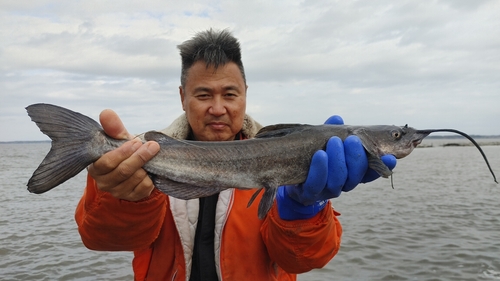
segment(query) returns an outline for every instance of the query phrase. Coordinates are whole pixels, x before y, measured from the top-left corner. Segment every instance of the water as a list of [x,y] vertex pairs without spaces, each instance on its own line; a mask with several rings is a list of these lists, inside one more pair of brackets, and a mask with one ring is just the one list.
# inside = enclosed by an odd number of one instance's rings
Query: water
[[50,143],[37,143],[35,144],[0,144],[0,280],[133,280],[131,265],[132,253],[128,252],[98,252],[88,250],[81,242],[73,216],[77,204],[85,186],[85,173],[81,173],[58,188],[42,195],[30,194],[26,189],[26,185],[29,178],[50,148]]
[[[333,201],[335,208],[343,214],[339,217],[344,229],[342,245],[339,253],[326,267],[299,276],[300,281],[311,280],[500,280],[500,190],[500,186],[494,183],[480,155],[474,147],[439,147],[436,143],[435,147],[416,149],[408,158],[399,160],[394,177],[395,190],[391,188],[390,181],[386,179],[363,185]],[[85,173],[80,174],[57,189],[41,195],[30,194],[26,190],[27,180],[49,149],[49,143],[30,144],[0,144],[0,280],[133,280],[131,265],[132,254],[128,252],[97,252],[86,249],[81,242],[73,217],[75,208],[83,191]],[[500,146],[484,146],[485,151],[495,172],[500,173]],[[438,143],[443,140],[431,140]]]
[[[406,159],[399,160],[394,177],[395,190],[391,189],[389,180],[382,179],[370,184],[358,186],[353,192],[344,194],[338,199],[333,201],[335,208],[343,214],[339,217],[344,229],[342,245],[339,254],[324,268],[301,276],[299,280],[500,280],[500,185],[495,184],[475,147],[434,147],[417,149]],[[500,173],[500,146],[488,146],[483,148],[497,174]],[[441,140],[433,140],[438,145]]]

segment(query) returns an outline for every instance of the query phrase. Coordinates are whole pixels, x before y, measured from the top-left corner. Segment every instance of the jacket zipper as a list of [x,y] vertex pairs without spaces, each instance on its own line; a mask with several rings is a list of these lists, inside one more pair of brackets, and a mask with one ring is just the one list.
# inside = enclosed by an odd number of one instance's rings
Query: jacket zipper
[[177,277],[178,270],[176,270],[172,276],[171,280],[174,281],[175,281],[176,275]]
[[222,261],[221,256],[222,242],[223,236],[225,229],[225,225],[228,219],[229,215],[231,211],[234,200],[234,188],[231,193],[231,195],[229,199],[229,203],[226,211],[224,217],[224,219],[221,226],[221,233],[219,239],[219,268],[218,272],[219,278],[222,281],[223,281],[222,268]]

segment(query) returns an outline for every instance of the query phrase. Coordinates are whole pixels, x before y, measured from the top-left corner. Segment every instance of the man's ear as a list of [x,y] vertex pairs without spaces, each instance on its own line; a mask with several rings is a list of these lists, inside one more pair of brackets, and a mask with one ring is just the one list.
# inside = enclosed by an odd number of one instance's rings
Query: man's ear
[[184,91],[182,86],[179,86],[179,91],[182,107],[182,109],[185,111],[184,101],[185,99]]

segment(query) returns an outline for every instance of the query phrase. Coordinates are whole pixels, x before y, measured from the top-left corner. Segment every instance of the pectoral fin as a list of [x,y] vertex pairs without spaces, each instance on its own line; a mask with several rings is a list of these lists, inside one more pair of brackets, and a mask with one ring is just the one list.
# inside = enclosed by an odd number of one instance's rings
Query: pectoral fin
[[382,177],[387,178],[392,175],[392,171],[384,164],[380,157],[377,153],[377,141],[363,128],[362,128],[355,131],[354,134],[359,137],[366,152],[368,160],[368,166],[375,171]]
[[376,171],[379,175],[385,178],[387,178],[392,175],[392,171],[387,167],[379,157],[368,152],[367,154],[368,160],[368,166],[372,169]]

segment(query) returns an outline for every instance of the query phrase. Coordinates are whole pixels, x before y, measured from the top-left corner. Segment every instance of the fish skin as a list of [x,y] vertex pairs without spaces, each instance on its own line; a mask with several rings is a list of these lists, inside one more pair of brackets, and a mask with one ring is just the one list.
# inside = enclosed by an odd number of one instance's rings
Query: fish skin
[[[277,188],[282,185],[303,183],[307,176],[313,154],[320,149],[324,149],[328,140],[334,135],[344,139],[351,135],[356,135],[373,146],[364,148],[369,152],[369,165],[381,175],[388,178],[392,173],[379,158],[384,154],[394,154],[400,158],[408,155],[424,136],[415,133],[386,144],[381,144],[376,140],[388,137],[392,138],[391,131],[402,132],[403,128],[395,126],[355,126],[321,125],[317,126],[290,124],[282,124],[263,128],[254,139],[243,140],[232,142],[215,142],[179,141],[158,132],[148,132],[144,134],[145,141],[157,141],[160,145],[160,152],[144,166],[145,170],[157,176],[153,178],[155,186],[164,193],[182,199],[190,199],[200,197],[200,190],[204,191],[204,196],[208,196],[229,188],[249,189],[259,187],[264,187],[265,191],[259,207],[259,217],[263,218],[271,207],[274,200]],[[191,186],[191,188],[181,185],[173,183],[183,183]],[[204,186],[199,188],[192,188],[193,186]],[[406,128],[407,132],[412,129]]]
[[[199,189],[190,189],[189,193],[184,186],[172,186],[171,181],[213,189],[213,193],[207,192],[206,196],[234,187],[245,189],[259,187],[265,187],[264,197],[270,197],[274,200],[273,193],[277,187],[282,185],[303,183],[307,176],[313,154],[320,149],[325,149],[326,144],[330,137],[335,135],[343,139],[352,134],[358,134],[360,138],[374,145],[365,149],[369,150],[369,165],[385,177],[391,176],[391,172],[380,159],[380,156],[390,153],[395,154],[400,158],[409,154],[414,147],[416,141],[421,140],[420,136],[382,145],[375,143],[376,139],[390,134],[390,130],[402,130],[398,126],[377,126],[367,127],[324,125],[315,126],[307,125],[281,125],[265,128],[253,139],[230,142],[213,142],[179,141],[157,132],[147,132],[144,136],[145,140],[159,142],[161,151],[143,167],[148,171],[156,176],[154,182],[156,187],[162,191],[172,196],[183,199],[190,199],[198,197]],[[395,151],[396,146],[400,147]]]
[[[367,153],[369,166],[383,177],[389,177],[392,173],[379,158],[383,155],[392,154],[399,159],[409,155],[429,132],[420,133],[408,126],[390,126],[386,125],[368,126],[280,124],[264,127],[253,139],[234,141],[211,142],[178,140],[158,132],[151,131],[144,134],[144,140],[158,142],[161,148],[157,155],[143,166],[159,190],[171,196],[182,199],[190,199],[208,196],[229,188],[251,189],[264,187],[265,191],[259,206],[258,215],[262,220],[272,206],[278,186],[303,183],[306,179],[313,154],[318,150],[324,149],[328,140],[333,136],[337,136],[343,140],[352,134],[359,137]],[[33,104],[26,108],[29,116],[37,124],[41,131],[52,139],[52,148],[28,182],[28,191],[35,193],[44,193],[71,178],[106,153],[120,146],[127,141],[113,139],[107,136],[99,123],[86,116],[62,107],[49,104]]]

